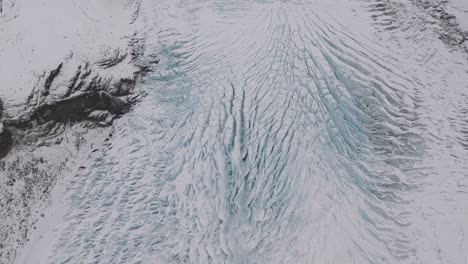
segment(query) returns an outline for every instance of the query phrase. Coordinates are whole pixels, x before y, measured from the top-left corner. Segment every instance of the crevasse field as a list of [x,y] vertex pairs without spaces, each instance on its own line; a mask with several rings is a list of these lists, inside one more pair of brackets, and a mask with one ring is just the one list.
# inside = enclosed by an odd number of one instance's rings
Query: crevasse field
[[376,263],[468,263],[468,58],[465,49],[444,35],[449,29],[437,21],[430,12],[414,3],[385,1],[306,0],[276,1],[159,0],[146,3],[141,7],[148,16],[147,43],[160,59],[157,69],[146,76],[141,86],[147,95],[133,110],[114,122],[115,134],[103,147],[91,152],[54,190],[50,207],[15,263],[316,263]]

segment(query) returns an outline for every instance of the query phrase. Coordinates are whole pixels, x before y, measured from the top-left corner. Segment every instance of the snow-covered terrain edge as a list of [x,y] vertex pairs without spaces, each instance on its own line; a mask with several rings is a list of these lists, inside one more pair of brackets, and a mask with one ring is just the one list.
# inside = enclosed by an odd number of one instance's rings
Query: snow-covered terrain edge
[[14,261],[20,249],[28,239],[38,219],[42,217],[52,189],[61,176],[76,168],[75,161],[104,146],[107,139],[113,135],[112,121],[131,109],[141,96],[135,87],[146,73],[153,70],[158,61],[155,57],[147,53],[145,47],[145,20],[141,14],[141,0],[102,1],[80,0],[2,0],[0,16],[0,247],[0,263],[10,263]]
[[367,4],[366,8],[371,14],[374,21],[374,25],[382,31],[387,33],[398,32],[407,32],[406,38],[412,39],[418,35],[422,36],[427,35],[437,35],[440,40],[452,50],[460,50],[468,54],[468,1],[460,0],[377,0],[369,1],[363,0]]

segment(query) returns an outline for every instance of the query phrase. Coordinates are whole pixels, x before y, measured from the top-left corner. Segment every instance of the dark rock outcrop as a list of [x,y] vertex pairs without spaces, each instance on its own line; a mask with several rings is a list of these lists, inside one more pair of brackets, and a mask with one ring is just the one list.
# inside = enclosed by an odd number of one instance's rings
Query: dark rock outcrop
[[2,119],[3,113],[3,103],[0,97],[0,121]]
[[49,91],[51,87],[52,83],[54,80],[59,74],[63,65],[61,62],[56,69],[52,70],[46,79],[44,86],[43,95],[45,96],[49,95]]
[[129,110],[130,106],[130,102],[124,99],[111,95],[104,91],[88,91],[48,104],[43,104],[38,107],[28,116],[23,119],[17,120],[6,120],[5,125],[16,129],[25,130],[33,128],[35,126],[44,124],[52,121],[62,123],[82,121],[87,120],[90,112],[97,110],[106,110],[116,115],[122,114]]
[[[105,59],[94,64],[74,59],[72,54],[56,67],[43,74],[33,92],[29,97],[24,110],[21,114],[13,117],[3,118],[3,135],[0,141],[2,147],[0,159],[4,158],[13,144],[31,143],[34,138],[28,134],[41,135],[48,135],[51,131],[55,131],[55,124],[64,124],[84,121],[93,122],[101,126],[111,125],[114,119],[129,111],[134,103],[138,101],[140,97],[134,90],[136,83],[157,64],[159,60],[153,59],[147,61],[138,56],[144,56],[144,50],[134,51],[135,47],[130,45],[131,52],[130,56],[119,51]],[[126,67],[131,71],[120,71],[113,68]],[[3,106],[0,100],[0,119],[3,114]],[[35,133],[28,133],[31,129]],[[142,44],[136,41],[132,43]]]
[[6,156],[10,149],[13,144],[12,139],[11,132],[7,129],[5,127],[1,121],[3,114],[3,104],[1,98],[0,100],[0,159],[1,159]]
[[11,132],[7,129],[0,123],[0,159],[4,158],[7,155],[11,148],[13,144],[13,140],[12,137]]
[[[440,40],[448,46],[468,52],[468,31],[464,30],[460,25],[457,17],[451,13],[448,7],[450,1],[444,0],[416,0],[407,2],[403,1],[373,0],[368,6],[368,10],[371,12],[371,16],[377,26],[386,31],[391,31],[400,29],[405,31],[418,25],[420,30],[432,30],[438,35]],[[421,11],[417,15],[412,13],[412,6]],[[406,19],[410,17],[413,19]]]

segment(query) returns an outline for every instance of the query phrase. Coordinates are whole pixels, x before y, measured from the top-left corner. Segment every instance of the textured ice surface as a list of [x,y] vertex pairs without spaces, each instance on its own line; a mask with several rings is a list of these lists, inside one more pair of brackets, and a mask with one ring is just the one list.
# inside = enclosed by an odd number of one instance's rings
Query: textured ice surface
[[77,173],[69,176],[69,185],[56,191],[54,202],[18,263],[468,263],[468,163],[468,103],[466,54],[441,41],[434,24],[423,24],[433,18],[415,6],[393,5],[386,1],[182,1],[166,0],[154,5],[154,26],[148,39],[161,57],[159,71],[148,77],[144,86],[149,95],[134,112],[118,121],[115,135],[105,148],[90,155]]

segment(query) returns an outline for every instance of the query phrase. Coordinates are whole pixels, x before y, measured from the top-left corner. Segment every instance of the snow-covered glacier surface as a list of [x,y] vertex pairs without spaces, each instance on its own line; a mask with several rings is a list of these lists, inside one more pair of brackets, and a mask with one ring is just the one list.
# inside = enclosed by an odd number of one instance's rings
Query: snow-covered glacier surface
[[99,150],[92,150],[76,171],[67,176],[54,190],[52,203],[16,263],[468,263],[468,66],[463,41],[458,44],[440,37],[448,25],[435,19],[433,13],[411,1],[272,1],[159,0],[142,6],[149,15],[147,45],[159,54],[159,68],[148,76],[141,88],[148,94],[133,111],[114,123],[115,131]]

